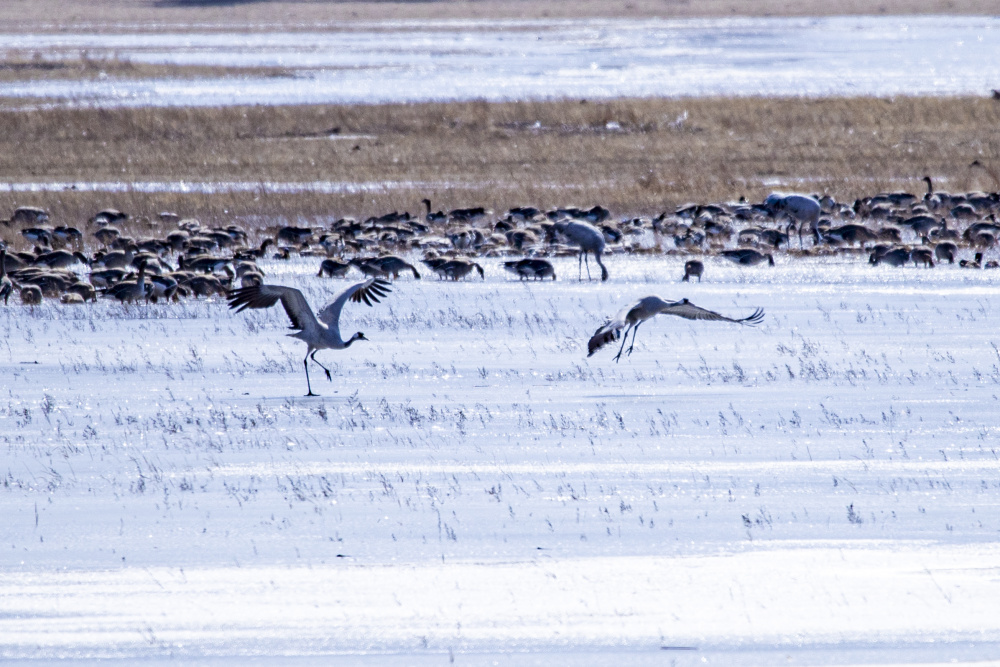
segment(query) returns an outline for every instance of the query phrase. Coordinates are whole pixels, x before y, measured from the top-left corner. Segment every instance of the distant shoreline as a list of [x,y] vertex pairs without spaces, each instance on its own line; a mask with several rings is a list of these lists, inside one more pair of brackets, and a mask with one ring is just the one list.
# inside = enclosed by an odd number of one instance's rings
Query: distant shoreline
[[319,30],[341,28],[352,22],[367,22],[383,20],[436,19],[649,18],[679,19],[692,18],[869,15],[908,15],[933,14],[994,16],[998,14],[996,2],[991,0],[886,0],[874,3],[867,0],[802,0],[756,0],[752,3],[730,0],[495,0],[408,2],[344,2],[320,0],[305,0],[298,2],[238,2],[222,3],[205,0],[106,0],[98,4],[84,0],[7,0],[0,4],[0,32],[63,32],[79,29],[94,31],[112,30],[123,25],[150,30],[212,31],[217,30]]

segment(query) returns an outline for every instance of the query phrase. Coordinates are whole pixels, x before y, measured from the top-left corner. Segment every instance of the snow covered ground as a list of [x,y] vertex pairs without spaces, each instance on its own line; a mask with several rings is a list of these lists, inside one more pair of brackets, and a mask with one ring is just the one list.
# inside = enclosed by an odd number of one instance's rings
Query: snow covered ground
[[[318,398],[304,398],[303,344],[285,337],[287,321],[280,308],[232,314],[221,300],[123,307],[115,303],[0,307],[0,592],[0,659],[45,662],[64,658],[231,663],[281,657],[293,663],[367,664],[886,664],[983,661],[1000,657],[1000,366],[996,274],[984,271],[871,268],[861,259],[778,261],[778,267],[745,269],[709,259],[704,284],[680,284],[682,259],[610,257],[608,284],[577,282],[575,259],[557,260],[558,282],[520,283],[486,260],[487,280],[455,283],[401,278],[382,305],[346,309],[344,331],[363,330],[371,342],[317,356],[333,370],[333,383],[313,373]],[[768,316],[757,329],[661,317],[640,329],[634,353],[616,365],[608,348],[587,359],[584,342],[619,306],[650,292],[742,317],[761,305]],[[300,286],[316,307],[346,283],[314,277],[316,261],[264,264],[270,282]]]
[[273,66],[287,69],[291,76],[122,80],[111,78],[73,81],[45,80],[0,83],[0,97],[41,98],[108,106],[362,103],[468,99],[509,100],[526,98],[715,95],[987,95],[1000,82],[1000,18],[977,16],[868,16],[860,17],[659,20],[401,21],[347,26],[342,31],[232,33],[214,31],[211,26],[192,26],[194,32],[148,33],[127,24],[114,33],[0,34],[0,52],[37,53],[44,57],[117,57],[137,62],[224,66]]

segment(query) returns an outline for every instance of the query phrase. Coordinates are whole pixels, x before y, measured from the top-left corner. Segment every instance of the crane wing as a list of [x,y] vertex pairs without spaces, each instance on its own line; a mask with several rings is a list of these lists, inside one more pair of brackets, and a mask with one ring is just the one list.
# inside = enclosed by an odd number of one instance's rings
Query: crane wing
[[240,312],[248,308],[267,308],[273,306],[279,299],[291,322],[291,328],[302,330],[315,326],[317,322],[316,318],[300,290],[290,287],[274,285],[260,285],[227,291],[227,299],[230,307]]
[[333,328],[339,328],[339,318],[342,310],[348,300],[358,303],[363,302],[370,306],[381,301],[379,297],[383,298],[391,291],[388,281],[380,278],[372,278],[366,281],[352,285],[342,292],[331,302],[318,312],[318,316],[320,321]]
[[751,325],[759,324],[763,319],[764,313],[763,309],[758,308],[750,315],[744,318],[738,319],[729,318],[713,311],[701,308],[691,303],[686,299],[672,303],[661,309],[659,313],[679,316],[690,320],[723,321]]

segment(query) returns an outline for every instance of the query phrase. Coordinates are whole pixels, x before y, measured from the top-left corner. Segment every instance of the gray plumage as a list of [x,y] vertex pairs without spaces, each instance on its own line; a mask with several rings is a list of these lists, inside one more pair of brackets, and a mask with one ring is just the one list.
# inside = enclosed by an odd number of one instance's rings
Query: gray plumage
[[328,379],[332,381],[330,371],[314,358],[315,352],[325,349],[343,350],[358,340],[369,340],[359,331],[346,341],[342,339],[339,327],[339,320],[342,310],[348,301],[372,305],[391,292],[388,282],[380,278],[373,278],[350,286],[317,313],[313,312],[300,290],[286,286],[270,285],[251,286],[226,292],[229,306],[239,312],[249,308],[268,308],[280,301],[296,332],[288,335],[306,343],[308,347],[304,362],[308,391],[307,396],[313,396],[308,370],[308,363],[310,359],[324,370]]
[[721,321],[749,325],[755,325],[762,321],[764,313],[759,307],[750,316],[739,319],[733,319],[699,307],[689,302],[686,298],[679,301],[669,302],[655,296],[647,296],[626,306],[614,317],[597,330],[588,343],[588,356],[592,356],[600,348],[622,337],[622,344],[618,353],[614,358],[616,362],[620,359],[629,331],[633,331],[632,344],[627,351],[630,356],[634,345],[636,332],[642,323],[660,314],[673,315],[693,320]]
[[580,247],[580,267],[579,276],[582,281],[583,262],[587,261],[588,280],[590,279],[589,264],[586,253],[592,253],[602,272],[601,280],[606,281],[610,275],[601,260],[601,255],[605,247],[605,239],[603,234],[600,230],[589,223],[577,220],[566,221],[554,223],[553,227],[557,233],[563,236],[572,244]]

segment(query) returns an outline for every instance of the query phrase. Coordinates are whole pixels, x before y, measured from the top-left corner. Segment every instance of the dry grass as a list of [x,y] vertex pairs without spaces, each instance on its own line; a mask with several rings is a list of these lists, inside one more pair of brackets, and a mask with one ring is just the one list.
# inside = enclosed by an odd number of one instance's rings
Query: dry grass
[[23,81],[92,79],[108,77],[119,79],[182,78],[235,76],[293,76],[287,68],[275,67],[182,66],[165,64],[150,64],[137,62],[114,55],[107,57],[96,57],[91,54],[86,54],[63,57],[41,52],[24,52],[13,50],[2,54],[0,58],[0,82]]
[[345,22],[393,19],[497,18],[655,17],[674,18],[744,16],[805,16],[899,14],[996,14],[995,0],[736,0],[440,0],[405,2],[317,0],[281,1],[270,2],[202,0],[4,0],[0,5],[0,24],[6,30],[40,30],[51,31],[80,29],[113,31],[120,24],[140,25],[149,30],[177,28],[207,30],[225,28],[252,29],[258,27],[295,29],[342,28]]
[[604,204],[617,215],[654,214],[686,201],[759,200],[772,190],[823,192],[845,200],[887,189],[921,190],[920,176],[931,173],[945,189],[1000,188],[984,172],[968,169],[971,160],[1000,165],[1000,103],[984,98],[701,99],[639,100],[336,106],[133,109],[53,109],[30,112],[0,111],[0,182],[77,181],[411,182],[437,184],[425,187],[401,187],[377,193],[326,194],[310,191],[294,194],[253,192],[212,194],[0,193],[0,213],[23,204],[49,208],[58,222],[78,223],[103,206],[114,206],[139,216],[166,209],[218,223],[257,217],[311,220],[318,216],[367,216],[393,210],[420,211],[419,199],[428,195],[439,209],[482,204],[498,211],[517,205],[551,206]]

